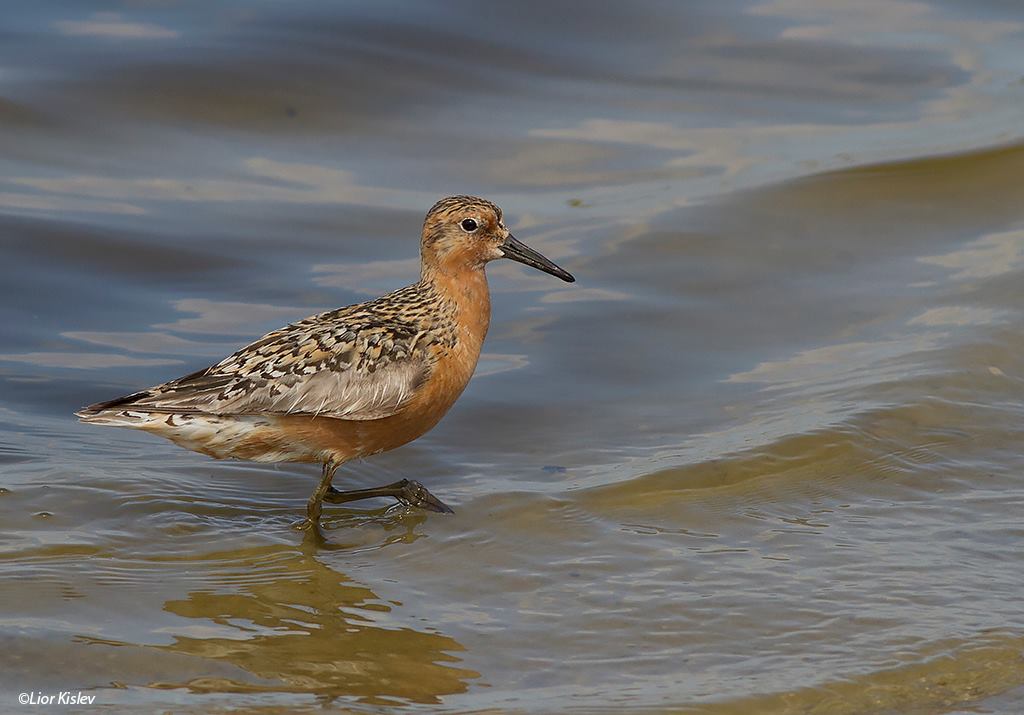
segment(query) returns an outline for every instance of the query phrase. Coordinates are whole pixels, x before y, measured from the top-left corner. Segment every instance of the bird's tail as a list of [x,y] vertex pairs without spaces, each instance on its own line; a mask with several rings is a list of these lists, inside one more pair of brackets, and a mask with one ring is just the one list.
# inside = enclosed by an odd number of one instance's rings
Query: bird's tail
[[149,396],[149,392],[143,391],[111,400],[97,403],[84,407],[74,413],[82,422],[99,425],[129,427],[140,428],[152,419],[152,415],[144,411],[136,411],[131,409],[132,404],[140,398]]

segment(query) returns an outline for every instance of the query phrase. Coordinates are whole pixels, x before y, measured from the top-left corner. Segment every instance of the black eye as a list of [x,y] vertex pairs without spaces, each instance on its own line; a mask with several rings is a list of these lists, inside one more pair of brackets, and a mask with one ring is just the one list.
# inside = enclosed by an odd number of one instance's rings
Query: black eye
[[477,221],[471,218],[468,218],[461,221],[460,225],[463,230],[469,233],[476,231],[478,227]]

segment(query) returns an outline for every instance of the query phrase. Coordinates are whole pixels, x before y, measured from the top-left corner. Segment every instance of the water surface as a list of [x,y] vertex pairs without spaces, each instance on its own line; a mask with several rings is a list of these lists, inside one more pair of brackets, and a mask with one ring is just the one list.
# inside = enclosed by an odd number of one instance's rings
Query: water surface
[[[14,710],[18,692],[84,690],[114,710],[411,711],[714,713],[1017,713],[1024,707],[1024,571],[1020,548],[1024,507],[1024,153],[1019,118],[1024,86],[1024,12],[1007,1],[646,3],[610,6],[549,1],[517,3],[50,3],[7,14],[0,51],[0,710]],[[442,194],[475,192],[501,204],[515,234],[577,274],[574,286],[512,264],[491,266],[495,316],[477,377],[440,427],[410,446],[345,468],[338,482],[363,487],[412,476],[457,508],[453,518],[390,510],[385,503],[326,510],[326,545],[307,542],[292,527],[317,479],[312,466],[215,462],[144,434],[77,424],[72,410],[204,367],[270,328],[412,282],[421,215]]]

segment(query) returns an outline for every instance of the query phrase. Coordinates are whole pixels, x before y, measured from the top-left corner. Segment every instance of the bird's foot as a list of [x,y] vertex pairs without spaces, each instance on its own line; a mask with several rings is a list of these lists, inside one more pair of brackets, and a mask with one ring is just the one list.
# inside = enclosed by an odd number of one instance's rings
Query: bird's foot
[[396,499],[403,505],[440,513],[454,513],[454,511],[431,493],[422,484],[413,480],[404,479],[385,486],[359,490],[340,491],[331,487],[324,496],[324,501],[336,504],[371,498],[388,497]]
[[394,496],[403,505],[410,506],[439,513],[453,513],[455,511],[435,496],[420,483],[414,480],[403,479],[398,484],[402,485],[399,493]]

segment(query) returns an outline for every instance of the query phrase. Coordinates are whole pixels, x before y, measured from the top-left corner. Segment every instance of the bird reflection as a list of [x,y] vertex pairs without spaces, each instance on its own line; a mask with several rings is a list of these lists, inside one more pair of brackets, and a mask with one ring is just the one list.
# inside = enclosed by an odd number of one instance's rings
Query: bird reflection
[[[381,600],[370,588],[356,583],[323,562],[333,551],[351,552],[353,546],[328,543],[320,530],[311,530],[300,547],[272,546],[231,553],[232,575],[224,575],[222,588],[192,591],[187,598],[165,602],[165,610],[182,617],[204,621],[203,629],[190,630],[190,635],[176,635],[172,643],[158,647],[178,653],[226,662],[246,671],[253,678],[206,677],[162,687],[186,688],[194,692],[285,693],[308,693],[327,703],[340,699],[370,704],[401,703],[439,703],[443,696],[467,691],[469,681],[480,674],[457,666],[463,646],[449,636],[408,626],[394,604]],[[415,517],[383,521],[388,532],[384,544],[414,540]]]

